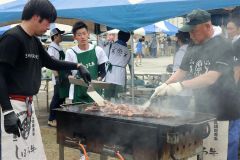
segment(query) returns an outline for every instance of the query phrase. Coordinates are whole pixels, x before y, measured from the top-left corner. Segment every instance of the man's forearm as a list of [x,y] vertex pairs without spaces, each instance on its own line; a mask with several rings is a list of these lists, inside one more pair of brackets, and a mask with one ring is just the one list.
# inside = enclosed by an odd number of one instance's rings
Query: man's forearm
[[8,110],[12,110],[12,108],[9,97],[7,87],[6,81],[4,77],[3,73],[0,72],[0,92],[1,90],[0,99],[0,104],[2,108],[2,110],[3,112]]
[[98,77],[101,77],[101,79],[105,77],[106,76],[105,63],[101,63],[103,64],[98,65]]
[[216,71],[209,71],[209,72],[192,79],[183,81],[182,84],[184,88],[195,89],[200,88],[207,87],[215,83],[217,80],[221,75],[221,73]]
[[45,62],[45,67],[53,70],[76,70],[77,68],[77,64],[72,62],[62,61],[54,59],[51,58],[50,60],[49,58],[47,62]]
[[179,69],[164,83],[168,84],[177,82],[182,81],[185,77],[187,73],[188,72],[180,69]]
[[234,67],[234,78],[236,83],[239,81],[240,77],[240,65],[238,65]]

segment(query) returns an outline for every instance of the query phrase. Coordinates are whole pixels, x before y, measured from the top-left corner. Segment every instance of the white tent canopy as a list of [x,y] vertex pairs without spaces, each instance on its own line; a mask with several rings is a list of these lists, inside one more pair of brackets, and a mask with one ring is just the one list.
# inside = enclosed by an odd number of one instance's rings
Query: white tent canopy
[[[148,27],[142,27],[135,30],[134,31],[133,33],[135,34],[144,36],[144,35],[158,32],[169,33],[176,33],[177,31],[177,27],[176,27],[170,23],[166,21],[162,21],[155,23],[151,25],[149,25],[150,27],[146,26]],[[112,34],[116,34],[120,31],[117,29],[114,29],[110,30],[104,33]],[[172,28],[169,28],[169,24],[170,25],[175,27],[173,31]]]
[[51,29],[56,28],[60,29],[61,30],[66,32],[64,33],[70,33],[72,30],[72,26],[63,24],[56,23],[52,23],[50,26],[50,30],[49,29],[45,34],[49,36],[50,36],[50,32]]
[[162,32],[169,35],[175,35],[173,34],[177,33],[178,29],[177,27],[170,23],[166,21],[162,21],[155,23],[151,25],[145,26],[147,27],[142,27],[135,30],[134,29],[134,34],[143,35],[149,34]]

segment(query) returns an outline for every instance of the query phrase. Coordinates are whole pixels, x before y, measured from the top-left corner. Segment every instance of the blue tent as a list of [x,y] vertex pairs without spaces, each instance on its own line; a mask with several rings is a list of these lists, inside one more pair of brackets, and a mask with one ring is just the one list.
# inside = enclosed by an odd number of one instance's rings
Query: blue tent
[[136,29],[135,31],[134,29],[134,34],[144,35],[158,33],[156,32],[160,32],[159,28],[154,24],[152,24],[150,25]]
[[178,32],[178,28],[172,24],[166,21],[164,21],[164,23],[168,30],[164,31],[163,32],[169,35],[173,35],[177,33]]
[[144,29],[146,34],[150,34],[158,32],[158,28],[153,24],[151,25],[149,25],[142,28]]
[[175,35],[178,31],[178,28],[172,24],[167,21],[162,21],[157,23],[155,23],[144,27],[138,28],[140,29],[134,30],[135,35],[136,34],[143,35],[156,33],[161,32],[162,32],[171,36],[171,35]]
[[0,27],[0,35],[1,35],[6,31],[11,28],[11,25],[6,26]]
[[[90,1],[82,0],[51,0],[51,1],[57,9],[58,15],[60,17],[71,18],[75,18],[92,21],[96,23],[103,24],[113,28],[117,28],[124,31],[132,31],[138,28],[152,24],[158,21],[185,14],[189,12],[194,9],[200,8],[206,10],[240,5],[240,0],[116,0],[112,1],[106,0],[88,0]],[[12,2],[5,4],[0,3],[0,23],[3,22],[16,20],[20,19],[22,9],[27,0],[17,0]]]
[[173,35],[177,33],[178,32],[178,28],[169,22],[167,21],[160,21],[162,22],[155,23],[156,27],[158,27],[160,30],[162,32],[169,35]]

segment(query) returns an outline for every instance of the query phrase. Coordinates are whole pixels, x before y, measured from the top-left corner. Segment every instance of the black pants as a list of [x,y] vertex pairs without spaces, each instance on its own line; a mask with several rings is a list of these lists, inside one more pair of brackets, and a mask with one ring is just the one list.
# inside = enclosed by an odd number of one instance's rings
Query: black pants
[[49,121],[56,120],[56,114],[54,110],[52,109],[60,108],[60,105],[64,103],[65,102],[65,98],[60,98],[59,95],[59,85],[57,84],[55,85],[54,86],[54,92],[51,103],[50,104],[50,110],[49,119],[48,119]]

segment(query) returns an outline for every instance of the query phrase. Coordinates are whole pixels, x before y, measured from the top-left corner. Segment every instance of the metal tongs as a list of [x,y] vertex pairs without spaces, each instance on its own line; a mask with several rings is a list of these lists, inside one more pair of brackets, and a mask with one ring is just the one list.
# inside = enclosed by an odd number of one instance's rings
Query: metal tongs
[[144,103],[144,104],[140,106],[140,109],[145,110],[147,110],[151,105],[154,99],[158,97],[157,96],[154,92],[154,95],[153,93],[149,100]]

